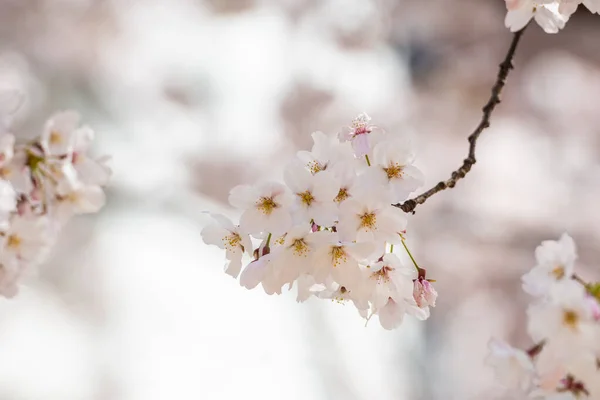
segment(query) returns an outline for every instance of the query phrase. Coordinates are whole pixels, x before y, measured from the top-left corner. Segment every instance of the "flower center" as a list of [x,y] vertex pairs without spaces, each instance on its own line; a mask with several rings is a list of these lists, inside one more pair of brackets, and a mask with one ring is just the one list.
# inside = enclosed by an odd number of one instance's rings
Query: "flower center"
[[335,202],[340,203],[350,197],[346,188],[341,188],[338,193],[334,200]]
[[307,206],[311,206],[312,202],[314,201],[314,197],[311,192],[307,190],[308,191],[306,191],[302,193],[297,193],[297,196],[300,197],[301,200],[303,204]]
[[332,258],[333,267],[336,267],[347,260],[347,255],[345,251],[343,246],[333,246],[330,253]]
[[270,215],[274,209],[278,207],[278,205],[273,199],[273,197],[261,197],[257,203],[257,207],[262,213],[266,215]]
[[374,272],[371,274],[371,278],[377,280],[379,284],[380,283],[384,282],[385,283],[389,282],[390,278],[389,277],[389,273],[394,269],[388,266],[384,266],[378,271]]
[[306,257],[309,249],[304,239],[296,239],[291,246],[295,255],[298,256],[302,256]]
[[7,247],[14,249],[19,248],[22,242],[22,240],[19,236],[15,235],[10,235],[8,238],[7,243]]
[[564,278],[565,274],[565,268],[561,265],[559,265],[551,271],[551,274],[558,280],[560,280]]
[[368,213],[364,213],[360,218],[361,221],[360,228],[365,228],[371,230],[375,228],[376,224],[376,214],[372,212]]
[[308,168],[313,175],[321,171],[326,170],[327,166],[327,164],[322,164],[318,161],[316,160],[310,161],[307,165]]
[[243,250],[243,246],[241,246],[241,238],[239,234],[235,233],[231,233],[230,235],[225,236],[222,240],[224,243],[225,248],[229,250],[233,250],[237,248],[238,247],[242,247]]
[[49,143],[53,145],[57,145],[62,143],[63,139],[62,135],[59,132],[53,131],[50,134],[49,139]]
[[568,327],[574,330],[576,329],[579,321],[579,317],[577,313],[575,311],[571,310],[564,310],[563,315],[563,323]]
[[386,173],[389,180],[393,179],[400,178],[403,176],[403,167],[396,163],[390,163],[390,164],[387,168],[383,168],[383,169]]

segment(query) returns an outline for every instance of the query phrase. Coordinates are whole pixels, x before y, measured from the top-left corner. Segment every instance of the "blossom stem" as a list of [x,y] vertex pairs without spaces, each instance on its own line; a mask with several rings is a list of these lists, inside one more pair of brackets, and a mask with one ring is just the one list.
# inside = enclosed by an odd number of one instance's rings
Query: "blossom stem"
[[449,188],[453,188],[459,180],[464,178],[476,162],[475,154],[476,144],[479,137],[484,130],[490,126],[490,122],[493,111],[500,102],[501,93],[511,69],[513,69],[513,60],[517,47],[524,32],[525,28],[514,33],[513,39],[504,60],[500,65],[497,77],[491,91],[491,96],[486,104],[483,108],[483,115],[478,125],[468,138],[469,146],[468,156],[464,160],[462,165],[452,173],[449,179],[440,182],[430,189],[415,197],[407,200],[403,203],[393,204],[405,212],[414,214],[414,210],[418,205],[422,204],[429,198],[437,193]]
[[390,253],[393,253],[394,249],[394,244],[390,244]]
[[272,235],[270,232],[269,235],[268,235],[265,247],[269,247]]
[[365,154],[365,158],[368,166],[372,166],[371,165],[368,155]]
[[403,238],[401,241],[405,249],[413,263],[416,269],[420,272],[421,270],[407,246]]

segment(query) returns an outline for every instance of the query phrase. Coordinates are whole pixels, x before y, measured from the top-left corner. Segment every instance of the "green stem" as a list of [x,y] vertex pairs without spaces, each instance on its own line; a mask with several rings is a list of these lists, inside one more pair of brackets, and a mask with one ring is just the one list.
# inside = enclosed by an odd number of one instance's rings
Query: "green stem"
[[270,242],[272,235],[273,234],[269,233],[265,247],[269,247]]
[[412,261],[414,265],[418,272],[419,271],[421,270],[411,253],[407,246],[406,245],[404,239],[401,239],[401,241],[405,249]]
[[394,244],[390,244],[390,253],[393,253],[394,249]]
[[365,155],[366,163],[367,161],[368,166],[372,166],[371,165],[368,155]]

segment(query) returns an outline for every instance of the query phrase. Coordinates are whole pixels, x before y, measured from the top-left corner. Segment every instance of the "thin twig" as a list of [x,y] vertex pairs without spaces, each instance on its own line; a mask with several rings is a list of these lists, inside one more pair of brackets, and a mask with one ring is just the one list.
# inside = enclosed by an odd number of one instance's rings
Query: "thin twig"
[[499,70],[495,84],[492,88],[491,95],[487,103],[483,108],[483,115],[479,124],[472,134],[468,137],[469,145],[469,151],[468,156],[463,162],[462,166],[452,173],[450,179],[440,182],[432,188],[421,194],[400,204],[400,203],[393,205],[400,208],[405,212],[413,212],[418,204],[423,204],[427,199],[435,194],[448,188],[453,188],[458,180],[462,179],[471,169],[476,162],[475,153],[476,147],[476,143],[481,133],[490,126],[490,122],[491,116],[497,104],[501,103],[500,96],[510,71],[513,67],[512,61],[514,57],[517,47],[525,29],[524,29],[514,33],[512,42],[503,62],[499,65]]

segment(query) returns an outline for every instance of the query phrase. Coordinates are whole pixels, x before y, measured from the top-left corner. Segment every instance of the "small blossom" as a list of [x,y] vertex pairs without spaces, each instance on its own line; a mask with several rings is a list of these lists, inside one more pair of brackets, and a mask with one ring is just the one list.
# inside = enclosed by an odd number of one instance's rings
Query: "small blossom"
[[225,265],[225,272],[235,278],[239,275],[242,265],[242,257],[244,252],[250,255],[252,254],[252,244],[248,235],[244,234],[239,231],[239,227],[234,225],[227,217],[217,214],[210,215],[214,222],[206,226],[201,233],[203,239],[205,243],[218,246],[220,248],[226,250],[226,258],[228,261]]
[[417,305],[421,308],[435,307],[435,305],[438,294],[431,282],[426,279],[420,277],[414,280],[413,295]]
[[286,232],[292,226],[291,206],[293,202],[293,198],[286,187],[281,184],[273,182],[268,182],[254,186],[244,185],[238,186],[231,190],[229,198],[230,205],[245,210],[240,219],[240,227],[245,231],[251,234],[268,233],[278,236]]

